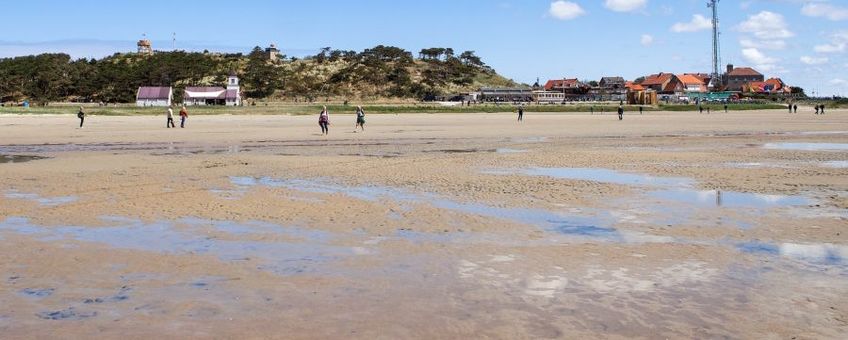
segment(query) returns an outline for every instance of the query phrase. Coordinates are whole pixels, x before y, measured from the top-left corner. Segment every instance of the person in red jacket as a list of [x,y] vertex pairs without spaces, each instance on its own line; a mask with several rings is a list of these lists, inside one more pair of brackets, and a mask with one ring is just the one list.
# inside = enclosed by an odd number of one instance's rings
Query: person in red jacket
[[181,121],[181,128],[183,128],[185,127],[185,123],[188,116],[188,114],[187,110],[185,106],[183,106],[180,111],[179,113]]

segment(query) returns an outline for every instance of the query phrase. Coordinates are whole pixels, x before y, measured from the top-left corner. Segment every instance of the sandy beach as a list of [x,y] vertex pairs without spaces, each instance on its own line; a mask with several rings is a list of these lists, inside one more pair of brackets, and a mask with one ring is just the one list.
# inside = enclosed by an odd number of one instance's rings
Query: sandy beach
[[255,338],[454,339],[635,338],[845,339],[848,327],[848,110],[833,109],[821,117],[806,107],[791,115],[781,110],[701,114],[694,112],[627,113],[621,122],[613,115],[527,113],[522,124],[511,114],[369,114],[365,132],[354,133],[354,115],[331,114],[330,136],[321,136],[316,116],[190,116],[186,129],[165,129],[166,116],[88,117],[83,130],[74,115],[0,115],[0,338]]

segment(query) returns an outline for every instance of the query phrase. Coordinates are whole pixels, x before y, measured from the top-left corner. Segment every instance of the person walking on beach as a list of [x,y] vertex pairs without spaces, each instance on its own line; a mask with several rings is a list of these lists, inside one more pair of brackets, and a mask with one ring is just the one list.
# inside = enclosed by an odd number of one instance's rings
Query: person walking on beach
[[523,122],[524,109],[522,104],[518,108],[518,120],[519,122]]
[[726,102],[724,105],[724,109],[725,113],[728,113],[728,105]]
[[621,104],[618,108],[618,114],[620,122],[623,118],[624,110],[622,105]]
[[796,113],[797,115],[798,108],[797,104],[794,104],[794,113]]
[[174,115],[172,107],[169,106],[167,110],[167,117],[166,128],[175,128],[174,117]]
[[365,112],[361,106],[357,106],[356,115],[356,123],[354,132],[356,132],[356,127],[360,127],[363,133],[365,130],[364,126],[365,124]]
[[643,106],[639,106],[639,112],[641,116],[643,113]]
[[329,128],[328,128],[330,124],[329,118],[329,114],[326,106],[324,106],[320,114],[319,115],[319,125],[321,128],[323,136],[324,135],[328,135],[329,133]]
[[82,129],[83,127],[85,116],[86,114],[83,107],[81,106],[80,105],[79,110],[77,116],[78,117],[80,121],[79,128]]
[[821,113],[819,114],[824,115],[825,113],[825,106],[826,105],[822,104],[820,109]]
[[793,106],[794,105],[790,104],[788,105],[789,111],[790,115],[793,111]]
[[819,113],[819,105],[817,105],[819,104],[815,105],[815,114],[818,115]]
[[187,119],[188,115],[188,114],[187,110],[185,106],[182,106],[181,110],[180,110],[179,114],[181,121],[181,128],[185,128],[185,123]]

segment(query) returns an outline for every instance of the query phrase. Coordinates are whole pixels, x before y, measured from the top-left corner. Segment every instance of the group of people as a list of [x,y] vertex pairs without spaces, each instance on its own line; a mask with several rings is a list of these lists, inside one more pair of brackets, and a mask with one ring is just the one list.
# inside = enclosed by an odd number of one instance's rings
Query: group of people
[[[169,105],[167,112],[167,117],[166,128],[176,128],[174,121],[173,107]],[[185,123],[188,116],[188,112],[186,107],[183,105],[179,113],[180,118],[181,122],[180,127],[185,129]]]
[[[321,129],[322,135],[328,135],[329,133],[330,120],[329,117],[329,112],[326,106],[323,106],[322,110],[319,114],[319,125]],[[365,130],[365,122],[366,124],[365,115],[365,110],[361,106],[357,106],[356,111],[356,120],[355,124],[354,133],[356,133],[359,127],[363,133]]]
[[[328,135],[330,123],[329,112],[326,106],[323,106],[322,110],[319,115],[319,125],[321,129],[322,135]],[[365,111],[361,106],[357,106],[356,111],[356,121],[354,131],[355,133],[358,127],[363,133],[365,130]],[[169,106],[167,110],[167,117],[166,128],[176,128],[174,120],[173,106]],[[181,123],[179,128],[185,128],[185,124],[188,117],[188,112],[186,107],[183,105],[179,113]],[[81,106],[77,115],[80,121],[79,129],[83,127],[86,114],[84,108]],[[524,114],[524,107],[522,105],[517,108],[519,122],[523,122]],[[825,114],[825,105],[815,105],[816,114]],[[624,110],[623,105],[619,105],[617,112],[619,120],[623,120]],[[797,104],[789,104],[789,113],[797,113],[798,109]],[[725,112],[729,111],[726,103],[724,107]],[[703,107],[699,106],[699,111],[703,113]],[[642,107],[639,106],[640,114],[642,113]],[[592,107],[592,113],[594,113],[594,107]],[[709,106],[707,110],[709,113]]]

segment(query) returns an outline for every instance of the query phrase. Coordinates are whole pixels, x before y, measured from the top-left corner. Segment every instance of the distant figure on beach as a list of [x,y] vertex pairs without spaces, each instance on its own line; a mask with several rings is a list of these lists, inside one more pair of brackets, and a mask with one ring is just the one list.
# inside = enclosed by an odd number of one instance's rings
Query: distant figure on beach
[[356,123],[354,131],[355,133],[357,127],[360,127],[363,133],[365,131],[365,127],[364,126],[366,121],[365,120],[365,113],[364,109],[360,106],[357,106],[356,115]]
[[703,108],[700,104],[699,106],[699,113],[702,114],[703,114]]
[[798,109],[798,105],[796,104],[794,104],[794,113],[798,114],[797,113]]
[[643,107],[641,106],[639,106],[639,112],[641,116],[643,113]]
[[724,105],[724,109],[725,113],[728,113],[728,105],[726,102]]
[[80,105],[79,110],[77,116],[79,118],[80,122],[79,128],[82,129],[83,127],[85,116],[86,114],[83,107],[81,106]]
[[518,120],[519,122],[523,122],[524,109],[523,105],[520,105],[518,108]]
[[181,128],[185,128],[185,123],[187,119],[188,115],[187,108],[184,106],[183,105],[179,113],[181,121]]
[[820,109],[821,111],[820,115],[821,114],[824,115],[825,113],[825,106],[826,105],[822,104]]
[[173,108],[169,106],[167,110],[167,117],[166,128],[175,128],[174,117]]
[[594,106],[591,106],[590,111],[593,116],[594,113]]
[[620,122],[622,119],[623,121],[623,117],[624,111],[623,106],[620,105],[618,108],[618,114]]
[[818,104],[816,105],[815,106],[815,114],[818,115],[819,113],[820,108]]
[[329,124],[330,126],[329,114],[326,106],[324,106],[320,114],[319,115],[319,125],[321,128],[323,136],[324,135],[328,135],[329,133]]
[[792,112],[793,114],[793,105],[791,104],[788,105],[790,115]]

